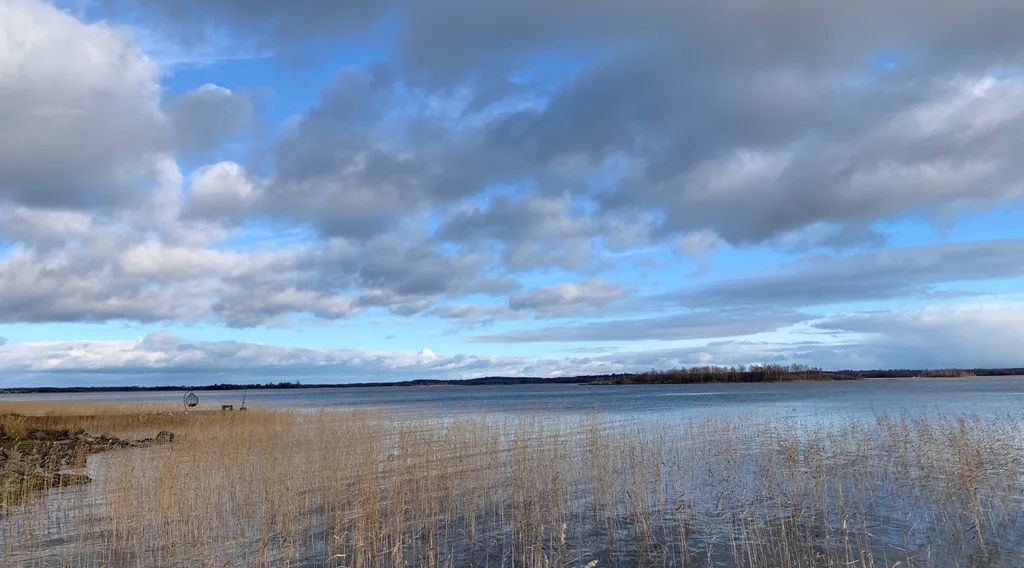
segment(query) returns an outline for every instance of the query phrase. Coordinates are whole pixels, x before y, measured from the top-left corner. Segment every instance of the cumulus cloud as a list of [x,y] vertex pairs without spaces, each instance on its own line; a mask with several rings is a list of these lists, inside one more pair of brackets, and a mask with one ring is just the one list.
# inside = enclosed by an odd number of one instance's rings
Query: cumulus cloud
[[954,282],[1013,278],[1024,276],[1024,268],[1018,260],[1024,256],[1024,240],[1000,240],[941,244],[900,248],[846,255],[822,255],[805,258],[789,265],[771,268],[758,275],[718,282],[700,289],[680,291],[663,296],[662,301],[695,308],[712,306],[725,308],[790,306],[795,307],[912,296],[926,293],[935,285]]
[[166,104],[166,112],[173,124],[178,149],[204,149],[212,147],[229,138],[238,134],[249,122],[252,112],[252,105],[247,96],[237,94],[226,88],[208,83],[176,97]]
[[543,316],[564,315],[594,312],[626,297],[626,292],[616,283],[598,279],[592,279],[584,281],[540,288],[513,295],[508,302],[509,308],[514,311],[529,311]]
[[415,233],[410,235],[393,234],[376,237],[366,241],[355,239],[331,239],[315,250],[311,250],[300,259],[298,267],[309,275],[315,285],[327,291],[347,284],[361,291],[357,302],[362,306],[384,306],[396,313],[408,315],[421,312],[428,308],[436,297],[458,297],[473,294],[497,295],[510,292],[519,286],[515,281],[503,276],[494,276],[487,273],[487,259],[477,255],[446,252],[425,243],[425,239]]
[[882,310],[847,314],[817,319],[810,326],[828,334],[827,338],[813,337],[791,341],[756,341],[740,339],[716,340],[698,346],[616,354],[619,363],[635,368],[645,368],[669,366],[762,364],[805,364],[830,369],[877,369],[1000,368],[1021,366],[1019,346],[1024,339],[1024,331],[1018,323],[1024,314],[1024,305],[1012,301],[947,305],[937,304],[915,309]]
[[[302,0],[285,12],[275,2],[228,0],[180,2],[170,6],[156,0],[132,0],[146,10],[194,35],[209,29],[211,25],[270,40],[281,47],[365,27],[371,20],[400,12],[409,26],[402,35],[401,54],[409,64],[445,77],[488,65],[512,65],[516,54],[526,50],[552,49],[585,53],[605,44],[619,45],[642,39],[688,48],[707,57],[711,66],[727,60],[746,65],[767,61],[797,59],[814,68],[862,60],[866,54],[876,54],[879,45],[920,49],[919,66],[971,66],[998,54],[1010,61],[1019,56],[1021,41],[1014,25],[1024,14],[1020,6],[989,0],[970,5],[953,2],[906,1],[897,6],[874,0],[850,6],[811,5],[795,0],[785,0],[768,6],[747,0],[738,0],[719,7],[696,2],[664,3],[657,0],[644,0],[626,5],[614,0],[600,0],[583,12],[572,6],[552,6],[539,0],[524,1],[502,0],[483,5],[465,0],[432,0],[421,2],[349,2],[341,6],[319,0]],[[885,10],[886,20],[880,23],[876,14]],[[472,50],[463,49],[467,44],[477,46]]]
[[888,109],[890,114],[856,132],[815,132],[813,139],[791,138],[776,146],[744,147],[741,143],[660,181],[649,178],[647,197],[667,212],[666,228],[709,227],[734,243],[759,242],[825,221],[856,224],[919,208],[939,210],[960,204],[984,205],[1024,197],[1017,180],[1022,172],[1018,161],[1003,149],[1009,148],[1006,136],[1021,126],[1024,108],[1024,80],[980,75],[943,80],[910,104]]
[[41,247],[58,246],[70,240],[88,237],[95,229],[94,218],[90,215],[77,211],[56,209],[43,209],[19,206],[0,207],[0,240],[29,242]]
[[914,368],[1021,367],[1020,346],[1024,340],[1024,328],[1019,323],[1024,315],[1024,304],[1017,302],[989,302],[975,304],[933,305],[911,310],[891,310],[850,314],[829,318],[814,325],[824,330],[860,336],[839,349],[832,348],[851,367],[897,367]]
[[[630,228],[635,235],[675,236],[685,252],[711,235],[734,244],[778,243],[797,232],[814,245],[843,247],[852,242],[878,243],[867,224],[908,211],[939,211],[968,204],[984,206],[1024,197],[1012,138],[1024,113],[1024,84],[1015,73],[994,71],[1019,64],[1020,41],[1005,22],[1024,17],[1020,9],[993,1],[969,6],[915,2],[886,10],[886,25],[874,18],[881,6],[871,2],[850,8],[814,7],[791,0],[766,8],[744,0],[730,7],[642,2],[626,9],[615,1],[587,11],[525,7],[519,3],[418,2],[329,8],[318,2],[301,2],[286,14],[263,2],[244,9],[231,0],[220,0],[179,10],[146,1],[139,4],[162,25],[201,35],[210,21],[242,38],[252,33],[282,48],[319,36],[343,41],[387,16],[401,15],[393,63],[367,71],[344,71],[310,111],[297,118],[278,143],[264,211],[300,223],[310,223],[325,235],[367,237],[389,231],[406,217],[449,211],[437,235],[443,242],[500,242],[505,265],[514,269],[555,266],[579,269],[593,256],[595,236],[609,237],[609,226],[594,222],[634,216],[646,221]],[[215,108],[238,96],[209,84],[178,99]],[[481,208],[479,197],[500,183],[533,186],[539,194],[526,199],[493,198]],[[534,67],[559,54],[572,61],[558,81],[544,82]],[[516,88],[493,90],[491,86],[518,81]],[[991,30],[1001,44],[976,30]],[[922,19],[918,10],[941,15]],[[485,92],[489,105],[475,102]]]
[[225,161],[201,167],[193,174],[189,188],[187,215],[214,220],[238,221],[253,211],[263,196],[263,183],[249,175],[243,167],[235,162]]
[[417,352],[379,352],[350,349],[299,348],[230,341],[193,341],[161,331],[130,341],[63,341],[38,343],[0,342],[0,369],[10,381],[25,385],[44,378],[102,376],[109,380],[127,382],[158,379],[163,383],[191,383],[214,376],[220,381],[272,380],[284,374],[310,382],[340,382],[423,378],[454,379],[493,375],[552,376],[622,372],[669,366],[795,363],[815,365],[830,369],[980,367],[1019,366],[1019,345],[1024,339],[1016,323],[1024,316],[1024,308],[1018,303],[987,303],[862,313],[820,320],[813,325],[824,331],[843,335],[841,341],[810,340],[787,342],[721,340],[690,347],[644,350],[596,351],[590,356],[555,358],[490,357],[438,354],[427,347]]
[[592,232],[591,219],[581,216],[572,216],[570,209],[572,204],[567,196],[553,197],[536,196],[515,198],[499,195],[492,199],[485,208],[472,208],[454,213],[437,232],[441,239],[453,241],[478,240],[495,240],[500,242],[519,241],[530,239],[559,241],[567,237],[574,237]]
[[[965,282],[1019,278],[1023,244],[1012,239],[885,248],[902,218],[925,215],[957,220],[966,211],[1006,206],[1024,201],[1018,134],[1024,129],[1024,7],[996,0],[962,3],[912,0],[896,6],[872,0],[847,6],[783,0],[769,6],[748,0],[725,3],[600,0],[586,10],[530,0],[344,2],[298,0],[283,11],[278,3],[234,0],[171,2],[115,0],[89,8],[92,23],[39,0],[9,0],[0,7],[0,320],[5,322],[206,322],[230,327],[347,318],[366,310],[478,326],[509,319],[524,328],[476,337],[476,342],[622,341],[733,338],[791,326],[808,318],[809,308],[875,299],[956,299],[945,289]],[[334,78],[322,93],[309,92],[279,106],[301,109],[276,127],[271,140],[252,134],[252,119],[267,119],[242,90],[209,83],[181,93],[161,84],[167,77],[134,38],[173,39],[202,51],[204,42],[258,48],[280,56],[272,65],[303,59],[305,46],[342,50],[364,44],[378,63],[316,70]],[[791,343],[790,348],[734,339],[664,356],[668,361],[722,360],[730,347],[739,357],[841,361],[863,346],[865,363],[900,354],[870,342]],[[665,284],[654,278],[627,292],[631,266],[655,262],[669,268],[673,253],[692,258],[702,270],[668,294],[643,296]],[[710,258],[736,253],[780,255],[783,260],[725,280],[710,271]],[[174,358],[238,345],[187,347],[184,340],[151,336],[124,363],[166,349]],[[885,316],[910,339],[940,319],[899,312]],[[821,328],[848,339],[880,315],[825,320]],[[475,360],[466,364],[561,372],[559,364]],[[992,314],[951,312],[947,316],[984,330]],[[610,359],[576,358],[576,365],[615,368]],[[618,353],[626,361],[649,363],[656,355]],[[437,356],[431,365],[462,365],[465,358]],[[539,318],[579,318],[531,330]],[[999,359],[970,341],[980,360]],[[621,319],[622,307],[638,308],[634,319]]]
[[623,368],[615,363],[584,358],[566,360],[440,355],[427,348],[414,352],[388,352],[347,349],[320,349],[287,347],[231,341],[191,341],[166,332],[157,332],[132,341],[74,341],[0,344],[0,370],[9,384],[13,377],[24,385],[43,378],[54,380],[62,376],[103,376],[116,382],[160,379],[161,384],[191,382],[202,376],[208,382],[211,375],[228,382],[277,380],[284,373],[311,382],[360,382],[370,380],[431,379],[461,379],[492,375],[549,376],[580,372],[612,372]]
[[161,320],[198,321],[207,317],[211,301],[224,286],[220,281],[222,261],[231,261],[231,255],[211,252],[201,255],[190,249],[172,248],[153,243],[130,246],[124,236],[110,235],[100,242],[76,244],[45,251],[18,247],[0,266],[0,310],[4,322],[96,321],[127,320],[148,322]]
[[809,316],[791,312],[748,313],[699,311],[670,316],[620,320],[594,321],[585,323],[505,332],[475,336],[472,341],[490,343],[576,342],[585,341],[620,341],[700,339],[748,335],[775,330],[809,320]]
[[[839,233],[907,211],[944,209],[951,203],[984,205],[1022,198],[1012,136],[1021,128],[1022,80],[1012,70],[1021,63],[1022,41],[1011,23],[1024,20],[1022,8],[993,0],[968,5],[914,1],[895,7],[870,1],[853,7],[815,6],[793,0],[766,6],[744,0],[726,6],[645,1],[628,5],[606,0],[584,11],[512,2],[433,1],[326,9],[320,2],[302,2],[286,15],[261,2],[244,11],[232,0],[221,0],[178,12],[143,1],[142,5],[186,30],[203,31],[207,18],[243,37],[253,32],[285,50],[315,36],[346,39],[381,18],[400,15],[393,65],[362,80],[347,74],[300,123],[279,149],[282,205],[287,193],[310,206],[289,211],[333,233],[364,234],[389,227],[391,214],[475,194],[496,183],[523,182],[549,192],[571,191],[599,201],[603,215],[637,213],[658,218],[661,234],[694,235],[707,230],[734,244],[763,243],[823,223],[837,224]],[[553,56],[573,61],[556,81],[544,82],[537,68]],[[594,193],[594,173],[613,163],[629,164],[614,182]],[[453,236],[471,227],[458,217],[446,231]],[[517,89],[492,89],[514,78],[520,82]],[[492,103],[481,106],[465,103],[480,94]],[[488,214],[501,214],[500,202]]]
[[431,310],[429,314],[466,326],[479,326],[492,324],[498,319],[514,318],[518,315],[510,311],[507,305],[456,304],[439,306]]
[[367,242],[335,240],[322,246],[303,244],[288,247],[225,250],[213,242],[175,241],[154,233],[141,240],[130,228],[114,226],[80,240],[49,249],[17,247],[0,264],[0,321],[99,321],[110,320],[198,322],[207,321],[237,326],[288,322],[293,314],[306,314],[325,319],[345,318],[368,307],[382,306],[405,316],[427,310],[437,299],[472,294],[505,294],[517,287],[513,280],[485,275],[483,259],[462,255],[446,255],[432,248],[391,238]]
[[0,184],[0,199],[24,205],[82,209],[117,204],[134,199],[154,176],[159,154],[172,148],[169,125],[159,108],[158,68],[134,46],[123,31],[101,23],[86,24],[48,4],[34,0],[11,0],[0,6],[0,39],[5,47],[0,50]]
[[322,367],[334,367],[340,370],[358,371],[362,370],[383,371],[393,368],[416,367],[432,362],[436,357],[413,353],[377,353],[343,349],[335,350],[275,347],[267,345],[229,341],[190,341],[165,332],[158,332],[143,337],[136,341],[96,341],[41,343],[20,343],[5,346],[4,369],[8,371],[42,372],[99,371],[144,372],[184,371],[271,370],[312,370]]
[[593,258],[592,240],[604,232],[597,221],[578,212],[573,212],[574,203],[570,196],[532,196],[513,198],[498,194],[484,207],[467,207],[454,211],[437,230],[435,237],[442,242],[475,245],[494,245],[503,256],[505,266],[514,270],[526,270],[548,266],[558,266],[578,270]]
[[426,208],[477,192],[492,175],[500,175],[497,160],[468,161],[465,157],[481,153],[477,128],[458,129],[456,108],[445,108],[443,100],[431,100],[431,93],[409,90],[383,70],[366,72],[342,71],[333,88],[324,93],[317,105],[294,123],[277,143],[274,156],[277,174],[269,187],[267,205],[277,215],[313,224],[323,235],[370,237],[393,228],[402,216],[422,211]]

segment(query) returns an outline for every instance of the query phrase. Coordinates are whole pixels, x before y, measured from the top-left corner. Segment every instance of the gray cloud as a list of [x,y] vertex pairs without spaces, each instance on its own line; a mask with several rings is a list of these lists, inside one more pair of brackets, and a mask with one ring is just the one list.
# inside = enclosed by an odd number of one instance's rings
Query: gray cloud
[[557,241],[591,234],[594,230],[592,220],[584,216],[571,214],[572,203],[567,196],[553,197],[540,196],[516,198],[499,195],[492,199],[485,208],[473,208],[455,212],[438,230],[438,237],[447,241],[492,240],[503,242],[534,239],[544,241]]
[[0,265],[0,312],[4,321],[13,322],[134,320],[148,322],[165,320],[198,321],[209,316],[212,301],[228,287],[223,279],[234,271],[259,271],[267,268],[259,255],[249,256],[154,242],[135,244],[132,233],[109,232],[93,235],[90,240],[44,250],[19,248]]
[[857,227],[906,210],[950,208],[966,204],[987,205],[1024,196],[1017,181],[1022,173],[1012,139],[1024,116],[1024,82],[1017,77],[994,79],[983,69],[969,75],[928,75],[917,77],[870,77],[866,68],[816,76],[788,67],[793,61],[755,68],[693,68],[675,56],[638,52],[586,70],[556,92],[545,108],[524,110],[501,118],[490,131],[490,143],[542,168],[553,158],[582,154],[596,160],[628,157],[634,165],[617,186],[600,197],[605,211],[660,211],[663,234],[709,229],[734,244],[759,243],[824,222]]
[[231,341],[192,341],[164,332],[154,333],[133,341],[81,341],[30,343],[0,342],[0,368],[6,383],[26,385],[44,379],[49,385],[63,377],[96,382],[97,377],[116,383],[158,382],[162,384],[195,382],[265,380],[286,373],[309,382],[335,382],[421,378],[469,378],[488,375],[548,376],[631,371],[678,366],[717,364],[798,363],[815,365],[830,369],[859,368],[930,368],[980,366],[1019,366],[1019,346],[1024,339],[1018,322],[1024,315],[1024,308],[1018,302],[861,313],[818,321],[815,325],[825,331],[843,334],[841,342],[801,341],[781,343],[735,340],[713,341],[701,346],[643,351],[595,352],[594,356],[555,358],[483,357],[460,355],[437,355],[426,348],[417,353],[372,352],[349,349],[297,348]]
[[575,283],[569,283],[536,289],[516,294],[510,297],[508,305],[512,311],[528,311],[544,316],[561,316],[585,313],[594,313],[626,297],[627,293],[616,283],[598,279],[592,279]]
[[1024,256],[1024,240],[1001,240],[918,246],[847,255],[810,256],[791,265],[763,270],[763,275],[718,282],[701,289],[680,291],[662,297],[661,301],[695,308],[722,307],[728,308],[778,306],[794,307],[914,296],[926,293],[931,286],[944,283],[1020,277],[1024,275],[1024,266],[1019,262]]
[[0,199],[27,205],[66,208],[89,208],[117,204],[136,199],[140,188],[152,183],[158,164],[158,154],[171,149],[170,128],[159,107],[159,88],[157,67],[140,52],[121,31],[103,24],[87,25],[48,4],[29,0],[12,0],[4,4],[0,18],[0,33],[8,47],[0,53],[0,178]]
[[364,29],[377,18],[399,16],[405,27],[401,35],[400,54],[408,67],[446,79],[490,66],[506,67],[515,63],[517,54],[543,50],[587,54],[599,49],[642,42],[684,50],[714,66],[726,61],[746,66],[782,59],[799,61],[808,69],[855,63],[886,53],[906,54],[922,67],[975,65],[990,62],[994,53],[1009,64],[1019,57],[1022,41],[1015,26],[1024,16],[1024,8],[995,0],[986,0],[968,5],[953,1],[909,0],[896,6],[876,0],[845,6],[807,4],[798,0],[785,0],[769,6],[745,0],[715,6],[697,2],[666,3],[655,0],[643,0],[625,5],[614,0],[595,1],[585,11],[570,5],[554,6],[539,0],[518,1],[502,0],[481,4],[463,0],[431,0],[420,2],[349,2],[341,4],[319,0],[299,0],[286,11],[273,1],[216,0],[179,2],[172,5],[154,0],[131,0],[114,6],[136,5],[158,17],[158,22],[195,37],[216,27],[282,47]]
[[847,368],[895,367],[914,368],[1015,367],[1021,365],[1020,346],[1024,340],[1024,327],[1018,325],[1024,315],[1024,304],[1010,302],[969,304],[950,306],[936,305],[914,310],[892,310],[843,315],[816,322],[816,326],[824,330],[862,336],[838,347],[824,347],[834,353],[835,363],[844,362]]
[[275,149],[276,176],[268,188],[266,209],[276,215],[312,223],[324,235],[365,237],[383,233],[396,226],[401,218],[480,191],[484,184],[501,176],[501,157],[481,155],[478,128],[458,128],[458,109],[438,110],[447,100],[431,101],[432,93],[407,90],[385,68],[366,73],[347,71],[340,74],[336,85],[323,95],[319,104],[295,123],[279,140]]
[[178,148],[193,150],[206,149],[215,146],[225,140],[240,133],[250,120],[252,112],[252,104],[247,96],[237,94],[226,88],[212,84],[204,84],[198,88],[178,96],[165,104],[166,113],[173,123]]
[[0,263],[0,320],[34,322],[127,320],[132,321],[221,322],[235,327],[287,322],[298,313],[329,319],[345,318],[375,305],[408,315],[428,310],[439,299],[473,294],[506,295],[518,286],[509,278],[487,275],[485,259],[460,253],[444,253],[414,237],[386,236],[364,241],[338,239],[281,246],[258,246],[235,250],[219,246],[227,233],[217,225],[173,219],[157,233],[139,211],[127,211],[124,217],[94,217],[82,214],[24,208],[0,210],[0,218],[17,221],[0,229],[11,238],[31,237],[33,244],[16,244]]
[[665,340],[699,339],[747,335],[774,330],[808,320],[810,317],[791,312],[761,313],[740,313],[724,311],[712,312],[702,311],[663,317],[621,320],[597,321],[580,324],[556,326],[475,336],[472,340],[476,342],[503,343],[610,341]]
[[0,208],[0,241],[18,241],[32,243],[38,247],[48,247],[64,245],[68,240],[86,238],[95,230],[94,218],[88,214],[76,211],[57,209],[43,209],[19,206]]
[[437,230],[435,237],[441,242],[495,249],[501,255],[505,267],[511,270],[531,270],[539,267],[554,266],[580,270],[594,260],[594,239],[603,234],[611,235],[612,231],[603,231],[597,221],[573,210],[574,204],[571,196],[531,196],[515,198],[499,195],[490,200],[486,207],[463,208],[452,213]]
[[265,184],[262,180],[255,179],[241,166],[234,162],[219,162],[199,168],[192,176],[185,213],[189,217],[218,221],[237,222],[256,211],[264,196]]
[[848,314],[818,320],[811,325],[829,334],[828,340],[811,339],[788,342],[760,342],[737,340],[715,341],[697,347],[644,352],[622,358],[621,363],[641,367],[672,365],[726,365],[760,363],[808,364],[830,369],[883,369],[894,368],[927,369],[933,368],[1016,367],[1022,365],[1019,346],[1024,339],[1024,331],[1017,323],[1024,314],[1024,307],[1018,301],[973,303],[957,305],[930,305],[919,309],[887,310]]
[[80,341],[33,343],[10,343],[0,346],[0,369],[6,383],[20,382],[23,386],[37,380],[56,381],[63,375],[95,382],[98,376],[117,383],[161,382],[159,384],[210,382],[213,375],[216,381],[276,380],[280,373],[288,373],[309,382],[343,382],[424,378],[439,379],[456,379],[492,375],[546,376],[582,372],[614,372],[623,368],[611,362],[582,358],[560,360],[507,357],[483,357],[462,355],[440,356],[425,348],[419,352],[376,352],[351,349],[320,349],[287,347],[231,341],[192,341],[164,332],[156,332],[134,341]]
[[515,282],[505,278],[487,276],[483,259],[467,255],[445,254],[436,249],[396,235],[371,239],[366,242],[335,238],[318,247],[306,247],[292,251],[277,264],[224,276],[223,280],[230,288],[212,307],[213,312],[233,325],[245,326],[256,325],[292,312],[308,312],[322,318],[332,319],[348,316],[368,307],[384,307],[399,315],[413,315],[427,310],[440,298],[461,296],[469,294],[503,294],[517,287]]
[[330,241],[323,250],[313,252],[303,258],[300,266],[311,271],[319,285],[327,289],[334,283],[349,281],[363,290],[361,302],[372,305],[396,306],[437,295],[495,294],[506,293],[518,287],[513,280],[499,276],[491,276],[485,273],[486,259],[466,254],[448,254],[428,245],[417,235],[396,235],[378,237],[365,242],[354,240],[337,239]]
[[507,305],[487,305],[465,304],[455,304],[436,307],[430,311],[431,315],[435,315],[441,318],[455,322],[460,325],[468,328],[493,324],[495,320],[514,318],[520,315],[510,311]]
[[144,15],[152,16],[155,24],[167,31],[166,27],[190,44],[201,42],[226,31],[233,32],[244,31],[249,40],[264,44],[280,46],[344,32],[354,32],[370,24],[387,11],[390,1],[350,1],[341,3],[330,0],[304,0],[289,6],[287,10],[282,10],[280,4],[272,1],[227,0],[215,2],[192,0],[170,3],[154,0],[129,0],[121,2],[111,2],[121,8],[139,8]]
[[823,221],[858,224],[923,207],[938,210],[966,204],[987,205],[1024,196],[1016,180],[1024,173],[1010,149],[1012,132],[1024,126],[1024,83],[1018,79],[975,78],[951,78],[909,105],[892,107],[882,114],[859,113],[867,129],[850,134],[819,129],[810,137],[790,138],[777,145],[748,146],[736,140],[729,149],[662,180],[650,179],[648,196],[667,211],[667,229],[707,227],[735,243],[757,242]]
[[701,365],[802,364],[837,370],[902,368],[917,369],[987,367],[1016,367],[1022,365],[1018,348],[1024,339],[1024,330],[1017,323],[1024,315],[1024,305],[1013,301],[956,305],[930,305],[919,309],[889,310],[849,314],[817,320],[810,325],[829,335],[827,340],[814,337],[781,342],[734,339],[711,341],[699,346],[637,351],[620,350],[599,360],[614,361],[628,370]]
[[[601,1],[584,11],[534,2],[442,0],[329,5],[317,0],[301,1],[283,11],[274,3],[225,0],[175,5],[145,0],[128,3],[155,17],[154,26],[196,38],[214,30],[220,38],[269,43],[285,52],[308,41],[353,41],[384,21],[396,25],[396,43],[386,65],[366,74],[347,72],[280,141],[275,152],[276,170],[262,210],[301,223],[313,223],[324,235],[365,237],[389,231],[405,217],[425,214],[502,184],[524,184],[549,195],[570,195],[569,204],[605,218],[644,217],[662,237],[707,232],[734,244],[792,242],[797,232],[805,248],[879,244],[870,223],[907,211],[935,212],[968,205],[986,206],[1024,197],[1015,135],[1024,125],[1024,81],[1012,74],[992,71],[1019,66],[1024,43],[1017,32],[1024,8],[995,0],[969,4],[913,0],[896,7],[875,1],[840,7],[787,0],[767,6],[745,0],[724,4]],[[581,267],[591,252],[590,236],[559,235],[560,246],[544,248],[531,241],[507,243],[504,262],[517,270],[541,266]],[[530,208],[493,199],[487,209],[455,210],[438,235],[448,241],[490,238]],[[545,72],[553,59],[563,62],[557,73]],[[582,215],[564,215],[560,220],[589,221]]]
[[[970,204],[983,206],[1023,197],[1014,135],[1024,126],[1024,81],[1012,75],[995,75],[990,69],[1020,64],[1023,43],[1010,22],[1024,21],[1024,9],[993,0],[970,5],[916,1],[896,7],[870,2],[851,7],[811,6],[792,0],[766,7],[745,1],[727,5],[602,2],[586,11],[501,1],[485,3],[443,0],[330,10],[318,2],[301,3],[286,15],[261,2],[243,13],[234,1],[211,2],[195,9],[237,33],[257,29],[286,44],[300,39],[285,30],[300,29],[342,38],[380,16],[400,16],[398,51],[389,66],[365,75],[347,73],[277,146],[278,173],[266,209],[316,226],[327,235],[366,236],[389,230],[402,217],[474,195],[498,183],[525,183],[552,194],[572,193],[572,203],[597,199],[603,216],[643,215],[659,220],[660,235],[709,231],[734,244],[769,242],[828,223],[834,230],[810,244],[828,246],[878,240],[864,226],[904,211],[933,211]],[[442,239],[486,238],[529,209],[495,199],[486,210],[456,213],[439,234]],[[523,268],[538,264],[570,265],[586,256],[587,242],[577,239],[553,256],[528,242],[506,251],[506,262]],[[561,81],[544,81],[533,67],[552,54],[572,60]],[[159,14],[189,28],[201,20],[155,8]],[[527,77],[517,89],[491,89],[524,72]],[[474,103],[479,90],[491,104]],[[595,179],[603,177],[606,187],[595,189]]]
[[[464,323],[586,315],[624,305],[695,310],[665,317],[599,321],[479,336],[478,342],[611,341],[729,337],[777,329],[808,318],[797,311],[806,306],[889,298],[939,297],[938,284],[1022,276],[1020,241],[936,245],[835,256],[815,254],[767,273],[650,299],[625,299],[621,283],[595,278],[633,248],[668,245],[707,264],[715,247],[761,244],[790,253],[880,246],[879,221],[905,214],[949,214],[1024,199],[1019,134],[1024,128],[1023,6],[996,0],[808,5],[804,1],[708,3],[600,0],[587,9],[528,0],[339,3],[299,0],[286,9],[269,1],[104,2],[118,21],[155,26],[142,34],[176,34],[187,41],[275,47],[284,67],[306,41],[340,51],[363,39],[389,63],[361,71],[343,71],[310,109],[286,121],[271,148],[254,148],[245,163],[212,159],[182,182],[173,153],[188,152],[185,163],[243,130],[253,108],[245,96],[210,85],[161,102],[160,69],[133,44],[131,34],[108,23],[87,24],[40,1],[12,0],[0,8],[0,33],[14,41],[0,56],[0,233],[0,319],[7,321],[210,321],[235,326],[274,324],[309,316],[334,320],[379,307],[404,316],[426,314]],[[791,350],[745,347],[751,356],[842,358],[853,351],[807,343]],[[516,279],[533,270],[572,284],[524,290]],[[869,333],[864,315],[827,324],[837,334]],[[914,317],[889,314],[914,338]],[[175,343],[167,351],[195,351]]]

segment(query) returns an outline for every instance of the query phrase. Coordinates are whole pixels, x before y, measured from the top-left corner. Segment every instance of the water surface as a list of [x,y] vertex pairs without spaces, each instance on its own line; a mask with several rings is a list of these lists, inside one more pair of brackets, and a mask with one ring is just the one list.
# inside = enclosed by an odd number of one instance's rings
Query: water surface
[[[470,414],[514,415],[542,413],[576,415],[598,411],[610,418],[692,418],[710,414],[731,416],[751,414],[799,418],[868,417],[877,413],[919,415],[932,413],[993,415],[1015,413],[1024,408],[1024,376],[944,379],[911,379],[737,384],[663,385],[518,385],[315,388],[250,390],[244,393],[247,404],[280,407],[359,409],[380,409],[400,415],[425,412],[442,416]],[[184,391],[124,392],[4,395],[4,398],[42,400],[181,403]],[[241,405],[243,391],[199,391],[200,407],[217,408],[222,404]]]

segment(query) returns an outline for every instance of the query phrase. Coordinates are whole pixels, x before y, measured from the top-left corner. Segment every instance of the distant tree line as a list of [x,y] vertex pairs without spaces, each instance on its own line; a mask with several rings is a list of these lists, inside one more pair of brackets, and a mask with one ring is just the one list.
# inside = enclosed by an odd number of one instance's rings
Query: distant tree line
[[767,365],[703,366],[641,372],[598,375],[582,375],[559,377],[513,377],[495,376],[461,380],[420,379],[394,382],[371,382],[330,384],[318,383],[302,383],[298,380],[261,383],[222,383],[205,385],[107,386],[47,387],[43,386],[0,388],[0,394],[31,393],[169,391],[223,391],[269,389],[293,389],[422,386],[460,386],[531,384],[688,384],[711,383],[748,383],[814,380],[852,380],[870,378],[1007,376],[1024,376],[1024,368],[922,369],[851,370],[829,371],[804,365]]
[[606,382],[613,384],[685,384],[708,383],[740,383],[773,382],[808,380],[849,380],[860,378],[839,372],[824,371],[820,368],[803,365],[769,365],[703,366],[662,370],[653,370],[641,373],[618,375],[607,378]]
[[945,369],[898,369],[876,370],[847,370],[838,372],[861,378],[898,378],[921,377],[946,378],[961,377],[1006,376],[1024,376],[1024,368],[947,368]]

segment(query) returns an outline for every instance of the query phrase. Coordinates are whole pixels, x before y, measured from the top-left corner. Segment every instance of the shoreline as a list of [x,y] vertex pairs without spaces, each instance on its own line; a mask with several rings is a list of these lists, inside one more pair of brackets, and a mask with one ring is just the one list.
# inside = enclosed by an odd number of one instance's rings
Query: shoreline
[[[770,378],[737,377],[735,372],[730,378],[716,376],[718,372],[714,371],[699,377],[665,371],[650,373],[635,373],[600,375],[583,375],[567,377],[484,377],[471,379],[445,380],[422,379],[390,382],[319,383],[222,383],[202,385],[136,385],[45,387],[0,387],[0,395],[86,393],[171,392],[194,391],[198,392],[280,390],[423,387],[478,386],[600,385],[713,384],[751,384],[793,382],[823,382],[942,379],[947,380],[1024,377],[1024,368],[1006,368],[1002,369],[970,369],[959,375],[929,375],[927,370],[861,371],[827,371],[793,372],[792,378],[784,375]],[[737,374],[745,374],[750,372],[744,371]],[[807,377],[815,373],[817,377]],[[913,372],[921,374],[904,374]]]

